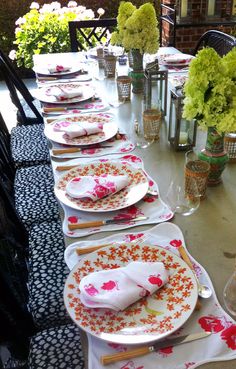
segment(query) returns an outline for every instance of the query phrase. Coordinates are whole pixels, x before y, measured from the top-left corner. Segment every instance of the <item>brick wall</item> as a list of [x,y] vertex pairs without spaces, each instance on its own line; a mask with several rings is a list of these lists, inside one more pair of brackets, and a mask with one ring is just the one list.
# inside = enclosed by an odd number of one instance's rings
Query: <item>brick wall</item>
[[[230,20],[232,11],[232,2],[227,0],[216,0],[215,10],[216,8],[216,15],[211,17],[207,17],[208,4],[208,0],[188,0],[188,4],[187,17],[180,19],[180,8],[176,7],[176,14],[177,22],[175,36],[175,47],[186,53],[191,53],[200,37],[205,31],[212,29],[217,29],[226,33],[232,33],[233,28],[232,23],[228,25],[222,25],[223,21],[225,23]],[[163,22],[162,27],[162,46],[173,44],[173,38],[174,28],[167,23]],[[174,7],[177,1],[173,0],[163,0],[163,4]]]

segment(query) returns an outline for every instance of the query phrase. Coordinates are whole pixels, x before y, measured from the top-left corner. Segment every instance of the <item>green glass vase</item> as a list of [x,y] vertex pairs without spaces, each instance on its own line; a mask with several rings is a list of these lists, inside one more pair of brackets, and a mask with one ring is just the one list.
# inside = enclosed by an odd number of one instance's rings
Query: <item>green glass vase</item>
[[224,134],[219,134],[214,127],[209,127],[208,129],[205,149],[200,152],[198,156],[200,160],[208,161],[210,165],[210,172],[208,178],[208,185],[213,186],[217,185],[222,182],[222,174],[228,160],[228,156],[224,148]]
[[132,58],[132,68],[133,70],[129,72],[129,76],[131,77],[132,81],[132,92],[136,94],[145,92],[144,91],[144,80],[143,61],[143,56],[138,49],[133,49],[131,50]]

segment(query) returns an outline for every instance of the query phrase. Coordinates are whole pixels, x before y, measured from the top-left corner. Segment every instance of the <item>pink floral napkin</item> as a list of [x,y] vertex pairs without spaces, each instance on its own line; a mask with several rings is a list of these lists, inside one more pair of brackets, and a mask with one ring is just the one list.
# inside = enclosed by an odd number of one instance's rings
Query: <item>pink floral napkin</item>
[[94,122],[94,123],[84,121],[80,122],[73,122],[64,120],[57,123],[53,126],[54,131],[60,132],[64,132],[66,136],[67,136],[71,139],[76,137],[85,136],[86,136],[98,133],[103,132],[103,124]]
[[76,87],[78,88],[73,88],[60,86],[56,85],[58,86],[53,86],[47,89],[46,91],[46,95],[49,96],[53,96],[59,101],[63,101],[69,99],[71,99],[75,97],[79,97],[83,96],[83,93],[82,88]]
[[80,299],[85,306],[95,308],[109,308],[116,311],[123,310],[138,300],[144,297],[152,294],[168,282],[169,278],[167,270],[162,262],[142,262],[137,261],[129,263],[126,267],[96,272],[91,273],[82,279],[79,285],[80,295]]
[[[125,229],[140,225],[149,224],[154,224],[164,222],[172,218],[174,214],[166,204],[162,200],[160,197],[158,187],[155,181],[146,173],[149,181],[149,191],[152,193],[148,193],[137,203],[124,209],[113,211],[96,213],[90,212],[86,212],[73,209],[63,204],[61,204],[65,214],[63,224],[63,233],[69,237],[81,237],[96,233],[110,231]],[[88,222],[98,220],[98,215],[100,220],[127,218],[127,222],[123,222],[119,224],[113,224],[100,227],[94,227],[83,229],[78,229],[71,231],[67,228],[69,223]],[[87,162],[91,162],[91,160],[112,161],[112,160],[131,163],[138,168],[142,168],[144,170],[142,159],[134,155],[122,155],[124,156],[116,155],[110,156],[110,158],[104,157],[89,159],[83,159],[83,163]],[[145,216],[147,219],[134,223],[129,219],[140,216]],[[55,176],[58,177],[61,172],[56,173],[56,163],[53,163],[53,168],[55,172]]]
[[[201,282],[211,287],[213,291],[213,296],[208,299],[202,299],[202,308],[194,312],[189,319],[173,336],[183,335],[203,331],[211,331],[212,333],[209,337],[196,341],[177,346],[170,346],[164,349],[157,350],[149,354],[144,356],[118,362],[108,366],[113,369],[161,369],[165,368],[178,369],[193,369],[205,363],[226,360],[234,360],[232,363],[232,369],[235,367],[236,359],[236,325],[234,320],[223,310],[218,301],[212,284],[209,276],[204,268],[189,254],[194,266],[195,271]],[[178,255],[178,247],[182,245],[186,247],[183,235],[179,227],[171,223],[168,222],[157,225],[146,232],[116,234],[99,240],[100,244],[112,242],[126,241],[126,242],[146,236],[145,243],[155,244],[173,252]],[[89,348],[89,364],[88,369],[105,369],[100,362],[101,355],[111,354],[128,350],[130,347],[120,344],[115,344],[111,342],[106,342],[88,334]],[[98,241],[80,241],[69,246],[65,251],[65,260],[71,270],[79,258],[75,250],[78,247],[93,246]],[[220,362],[217,368],[221,368]]]
[[102,198],[116,193],[127,186],[129,183],[129,179],[127,175],[119,175],[115,176],[113,175],[105,174],[101,176],[90,176],[76,177],[67,183],[66,187],[66,191],[68,195],[74,198],[83,199],[89,198],[93,201],[96,201]]
[[48,65],[47,68],[49,72],[49,73],[53,74],[54,73],[59,73],[69,71],[71,70],[71,66],[62,65],[56,64],[58,65]]

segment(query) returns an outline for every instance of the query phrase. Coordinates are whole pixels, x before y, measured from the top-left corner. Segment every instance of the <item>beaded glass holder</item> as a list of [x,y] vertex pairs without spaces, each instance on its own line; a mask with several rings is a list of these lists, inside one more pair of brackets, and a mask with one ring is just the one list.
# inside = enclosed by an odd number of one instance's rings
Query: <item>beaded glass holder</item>
[[224,140],[224,148],[227,153],[229,158],[229,162],[236,162],[236,132],[234,133],[230,133],[225,135]]
[[190,192],[192,191],[191,180],[192,178],[195,179],[197,186],[200,199],[204,199],[206,194],[207,184],[208,177],[210,169],[210,164],[207,162],[199,160],[191,160],[186,163],[185,168],[185,185],[186,193],[188,193],[188,195],[194,195]]
[[162,118],[161,120],[161,113],[159,110],[155,109],[148,109],[143,111],[143,130],[144,136],[145,138],[158,140],[159,139],[159,135]]
[[131,93],[131,81],[132,81],[131,77],[127,76],[118,76],[116,82],[117,80],[117,85],[118,97],[119,101],[130,101]]

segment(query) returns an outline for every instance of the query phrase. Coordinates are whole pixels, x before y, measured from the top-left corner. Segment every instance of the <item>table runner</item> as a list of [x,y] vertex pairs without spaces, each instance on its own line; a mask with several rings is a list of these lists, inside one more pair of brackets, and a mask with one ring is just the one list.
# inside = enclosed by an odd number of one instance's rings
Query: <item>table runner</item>
[[[183,335],[202,331],[210,331],[213,333],[208,337],[203,339],[178,346],[165,348],[141,357],[122,361],[107,366],[108,368],[121,369],[193,369],[202,364],[213,361],[231,360],[236,359],[236,325],[234,320],[223,310],[218,301],[212,284],[209,276],[204,268],[189,254],[191,259],[194,264],[194,268],[201,282],[206,284],[212,288],[213,292],[213,296],[208,299],[201,299],[202,307],[200,311],[195,311],[189,319],[174,335]],[[178,255],[178,248],[181,244],[185,247],[184,237],[179,227],[171,223],[167,222],[153,227],[149,231],[129,234],[123,233],[110,236],[99,240],[100,244],[119,241],[126,241],[145,236],[145,243],[155,244],[171,251]],[[101,340],[88,334],[89,350],[89,369],[101,369],[105,367],[100,362],[100,356],[113,353],[125,351],[131,347],[118,344],[109,343]],[[69,267],[72,268],[79,258],[75,251],[75,247],[78,247],[82,243],[78,242],[68,247],[65,258]],[[98,241],[87,241],[82,244],[91,246],[98,243]]]
[[[141,200],[137,203],[133,205],[123,209],[110,212],[101,212],[97,213],[85,212],[73,209],[63,204],[61,204],[65,214],[63,224],[63,233],[69,237],[81,237],[100,232],[125,229],[140,225],[160,223],[168,220],[173,217],[173,213],[163,201],[161,200],[157,183],[146,173],[149,181],[149,190],[155,195],[148,194]],[[129,222],[121,224],[115,224],[98,227],[88,228],[69,231],[68,226],[68,222],[70,223],[85,222],[99,219],[100,220],[110,219],[124,217],[129,217],[146,216],[148,219],[135,223]],[[118,155],[114,155],[109,159],[102,157],[94,159],[93,160],[109,161],[116,160],[132,163],[132,166],[144,168],[142,159],[134,155],[126,155],[122,156]],[[79,163],[86,163],[91,162],[91,159],[81,159]],[[53,163],[53,168],[55,171],[55,163]],[[60,175],[55,172],[55,176]]]

